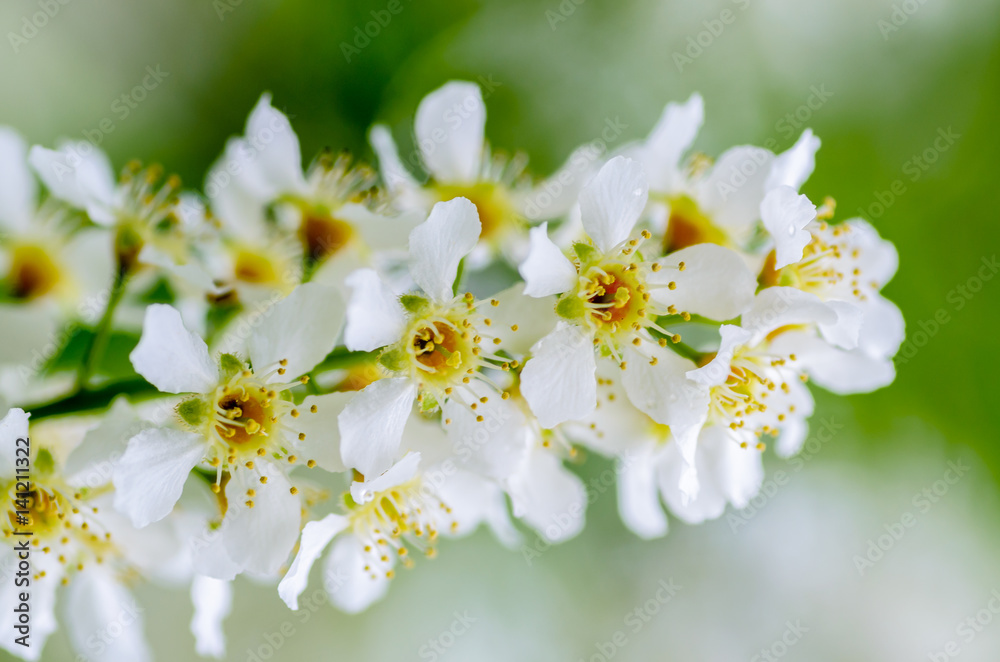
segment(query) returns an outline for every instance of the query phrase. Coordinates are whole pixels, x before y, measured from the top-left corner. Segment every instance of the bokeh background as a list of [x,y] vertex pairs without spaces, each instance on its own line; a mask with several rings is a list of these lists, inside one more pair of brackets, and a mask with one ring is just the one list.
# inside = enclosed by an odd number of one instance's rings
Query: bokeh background
[[[563,546],[530,553],[504,550],[485,533],[442,545],[441,557],[397,578],[387,599],[360,616],[346,616],[327,606],[290,613],[272,589],[241,580],[227,630],[231,661],[320,659],[397,660],[759,660],[852,660],[948,660],[947,643],[966,661],[1000,659],[1000,616],[987,608],[1000,583],[1000,437],[998,433],[1000,280],[988,266],[1000,251],[996,178],[1000,151],[1000,3],[996,0],[721,0],[674,2],[642,0],[395,0],[401,10],[366,41],[357,34],[389,8],[389,0],[174,0],[168,3],[70,0],[34,34],[23,21],[40,9],[35,0],[8,0],[0,5],[0,124],[13,125],[33,141],[50,146],[58,137],[97,137],[118,166],[134,156],[161,163],[196,188],[229,135],[241,132],[247,113],[265,89],[292,119],[307,158],[327,146],[370,157],[364,134],[374,120],[389,122],[404,141],[416,104],[425,93],[453,77],[488,82],[488,136],[494,147],[530,153],[533,172],[547,174],[577,145],[599,138],[608,121],[625,126],[611,147],[646,134],[667,102],[700,90],[706,100],[708,122],[695,147],[713,156],[732,144],[752,143],[784,148],[808,125],[823,139],[816,172],[803,190],[816,200],[833,194],[841,217],[863,214],[899,248],[902,266],[885,291],[905,312],[909,336],[893,387],[845,399],[819,393],[814,429],[834,432],[813,438],[799,461],[769,460],[767,494],[748,510],[696,528],[674,521],[665,540],[639,542],[619,524],[613,490],[596,489],[585,533]],[[191,612],[184,589],[147,587],[139,591],[158,659],[195,659],[186,631]],[[120,98],[143,80],[149,66],[166,76],[123,116]],[[49,642],[43,660],[74,659],[60,633]],[[599,485],[610,465],[590,457],[579,470]],[[681,587],[662,605],[655,598],[661,579]],[[884,538],[909,513],[916,523],[897,538]],[[882,558],[858,569],[881,535]],[[463,635],[448,635],[457,614],[469,621]],[[950,462],[963,474],[953,486],[943,482]],[[114,131],[94,133],[108,117]],[[733,18],[719,30],[723,9]]]

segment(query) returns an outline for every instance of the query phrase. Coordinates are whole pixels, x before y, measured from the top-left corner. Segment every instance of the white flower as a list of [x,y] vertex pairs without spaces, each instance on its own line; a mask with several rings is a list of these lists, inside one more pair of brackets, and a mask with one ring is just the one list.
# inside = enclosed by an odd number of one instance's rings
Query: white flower
[[29,152],[29,161],[52,195],[72,207],[85,211],[90,219],[99,226],[113,230],[113,244],[120,268],[127,271],[144,264],[170,269],[176,266],[190,265],[188,269],[182,269],[177,275],[183,278],[194,278],[197,284],[206,285],[208,281],[203,270],[192,259],[190,238],[200,232],[203,219],[198,205],[179,195],[180,181],[175,175],[162,182],[162,168],[156,165],[143,170],[137,163],[131,163],[122,174],[120,181],[116,181],[108,157],[91,143],[65,141],[55,151],[35,145]]
[[[57,587],[67,585],[61,597],[67,632],[74,650],[102,662],[143,662],[153,659],[143,634],[142,611],[126,587],[126,580],[142,567],[137,563],[145,544],[132,531],[118,527],[102,500],[83,486],[72,484],[62,472],[64,432],[51,424],[33,425],[30,431],[31,457],[17,451],[27,447],[16,440],[29,438],[28,413],[12,408],[0,423],[0,508],[5,543],[0,549],[0,565],[8,577],[13,577],[24,554],[16,549],[22,542],[30,547],[28,559],[31,572],[22,590],[30,593],[30,647],[17,646],[15,639],[26,633],[17,631],[18,613],[14,611],[19,599],[12,583],[0,596],[0,647],[25,660],[38,660],[48,637],[56,628],[55,606]],[[106,631],[111,624],[127,622],[120,635],[107,642],[98,653],[93,650],[93,634]],[[173,540],[157,537],[159,551],[168,555]],[[16,532],[31,531],[30,538]],[[17,469],[27,469],[27,477]]]
[[[538,297],[560,294],[555,310],[562,319],[553,331],[535,345],[521,374],[523,394],[544,427],[552,427],[561,422],[586,417],[596,406],[595,355],[612,359],[624,369],[636,364],[654,364],[659,361],[648,347],[665,346],[668,339],[681,340],[660,326],[659,316],[701,314],[719,321],[737,316],[750,304],[756,284],[752,275],[736,253],[715,245],[692,246],[655,261],[644,258],[641,243],[651,235],[645,230],[638,239],[631,235],[647,201],[647,186],[639,164],[622,156],[610,160],[580,194],[581,219],[591,242],[574,244],[575,261],[566,258],[547,236],[545,225],[532,230],[532,250],[520,269],[527,294]],[[670,392],[657,389],[654,394],[658,398],[672,397]],[[657,419],[658,411],[648,412]],[[669,425],[676,421],[660,420]]]
[[474,82],[451,81],[424,97],[417,109],[414,124],[414,135],[420,163],[430,176],[430,181],[420,184],[401,160],[389,129],[383,125],[374,125],[369,136],[378,158],[382,177],[398,209],[405,211],[417,210],[426,213],[437,202],[463,197],[475,204],[482,225],[481,244],[470,256],[473,266],[482,266],[487,258],[500,251],[520,260],[523,233],[528,221],[559,218],[574,204],[584,170],[593,160],[582,149],[577,151],[556,174],[534,187],[525,172],[527,159],[518,155],[511,159],[490,151],[485,139],[486,112],[481,89]]
[[756,224],[761,217],[761,205],[767,193],[781,185],[796,192],[811,174],[820,142],[808,128],[790,149],[777,156],[767,149],[750,146],[736,146],[724,153],[710,166],[703,157],[685,161],[685,156],[702,125],[704,114],[702,98],[695,93],[685,104],[668,104],[657,124],[643,143],[626,152],[642,163],[649,177],[650,205],[658,226],[664,232],[663,251],[670,252],[701,243],[713,243],[741,250],[750,250]]
[[0,364],[26,364],[42,354],[45,345],[53,341],[58,327],[66,321],[87,317],[111,282],[114,261],[107,233],[94,229],[84,229],[71,233],[60,212],[47,205],[41,208],[37,206],[37,183],[27,164],[27,145],[17,133],[5,127],[0,127],[0,292],[4,301],[0,306],[0,325],[4,330],[4,341],[0,346]]
[[[383,472],[395,461],[402,433],[416,398],[424,411],[432,411],[443,405],[446,415],[454,403],[475,412],[475,419],[481,423],[491,402],[507,397],[482,374],[481,368],[510,369],[511,361],[494,353],[494,348],[515,331],[516,324],[497,329],[482,308],[501,305],[500,297],[478,303],[471,294],[453,295],[453,286],[461,260],[475,247],[481,229],[474,205],[462,197],[435,205],[428,219],[410,234],[410,274],[423,293],[396,296],[371,268],[354,272],[347,280],[353,291],[348,305],[344,344],[352,351],[380,350],[379,363],[390,375],[369,385],[347,405],[339,419],[344,463],[367,476]],[[491,387],[489,395],[477,391],[473,383],[479,380]]]
[[433,558],[436,554],[435,543],[439,535],[455,536],[470,533],[482,522],[489,523],[502,537],[512,534],[502,493],[493,485],[468,473],[445,467],[421,471],[421,453],[409,453],[384,473],[366,482],[354,481],[344,499],[346,514],[331,514],[305,525],[298,553],[278,588],[279,594],[290,608],[298,609],[298,597],[307,586],[310,569],[329,544],[334,541],[324,565],[324,585],[332,603],[342,610],[352,613],[360,612],[384,595],[397,564],[412,568],[414,550]]
[[898,265],[898,255],[892,243],[881,238],[873,227],[862,219],[852,219],[834,226],[814,219],[802,224],[793,221],[795,214],[787,208],[795,202],[774,200],[774,210],[763,219],[775,237],[776,249],[765,264],[759,279],[764,286],[793,287],[816,296],[836,310],[838,318],[835,324],[820,326],[821,338],[811,332],[783,334],[782,341],[787,351],[802,354],[805,368],[818,384],[838,393],[867,392],[891,383],[896,375],[892,360],[904,337],[904,321],[898,308],[880,294],[880,290],[894,275]]
[[341,470],[333,422],[342,400],[338,395],[310,396],[302,403],[303,416],[285,392],[300,381],[291,377],[306,374],[331,351],[341,323],[342,308],[335,294],[325,286],[306,283],[264,313],[248,344],[250,367],[233,354],[222,354],[218,363],[210,359],[205,341],[185,329],[177,311],[166,305],[151,305],[147,310],[142,338],[130,357],[137,372],[163,392],[189,394],[176,407],[182,428],[145,428],[129,440],[127,449],[114,471],[115,506],[140,528],[169,514],[194,466],[202,465],[215,474],[214,492],[224,486],[230,509],[239,513],[237,519],[225,518],[224,545],[230,557],[243,568],[265,574],[275,572],[290,551],[298,532],[300,500],[288,474],[295,465],[321,463],[332,470]]
[[272,106],[270,94],[264,94],[250,113],[243,136],[229,140],[224,153],[207,176],[206,189],[216,216],[222,224],[222,260],[216,264],[216,276],[237,286],[260,286],[287,291],[301,279],[303,256],[310,271],[318,270],[313,278],[325,284],[340,285],[345,274],[368,263],[371,251],[403,248],[399,236],[415,224],[411,218],[389,218],[370,210],[376,173],[364,165],[352,166],[350,156],[323,154],[303,173],[300,143],[287,117]]

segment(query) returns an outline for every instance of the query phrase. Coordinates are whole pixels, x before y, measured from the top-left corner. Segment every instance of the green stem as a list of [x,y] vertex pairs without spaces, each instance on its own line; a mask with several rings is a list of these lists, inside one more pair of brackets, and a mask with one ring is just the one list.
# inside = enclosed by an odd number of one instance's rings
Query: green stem
[[462,279],[464,273],[465,263],[465,258],[462,258],[459,263],[457,268],[455,280],[454,279],[452,288],[453,292],[453,296],[458,296],[459,291]]
[[99,365],[108,345],[114,313],[124,294],[127,280],[127,274],[124,269],[119,269],[116,273],[105,310],[96,328],[83,360],[77,372],[76,389],[81,392],[85,390],[89,380]]
[[24,406],[25,411],[31,412],[32,422],[46,418],[65,415],[86,413],[105,409],[118,395],[126,395],[132,402],[142,401],[158,397],[168,397],[173,394],[160,392],[153,386],[141,378],[107,385],[99,388],[82,390],[48,402]]

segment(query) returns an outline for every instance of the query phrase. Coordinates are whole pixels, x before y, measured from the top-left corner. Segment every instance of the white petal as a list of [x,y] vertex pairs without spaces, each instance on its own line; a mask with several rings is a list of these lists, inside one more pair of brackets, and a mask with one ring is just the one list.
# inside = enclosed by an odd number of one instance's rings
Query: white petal
[[286,116],[272,107],[270,94],[264,93],[249,116],[245,131],[245,138],[257,151],[252,163],[266,181],[278,192],[297,192],[306,188],[302,170],[302,162],[299,141]]
[[762,341],[769,333],[783,326],[800,325],[826,325],[831,326],[837,324],[839,316],[836,310],[813,294],[791,287],[770,287],[761,291],[755,298],[751,307],[742,317],[742,326],[753,334],[756,342]]
[[889,357],[872,356],[859,349],[847,351],[835,348],[819,337],[805,333],[788,332],[780,335],[775,341],[774,346],[776,350],[785,353],[795,353],[799,362],[814,383],[837,394],[848,394],[870,392],[891,384],[895,377],[895,369],[892,361]]
[[780,269],[790,264],[800,262],[804,249],[813,238],[806,228],[817,216],[816,206],[804,195],[798,194],[795,189],[788,186],[780,186],[769,191],[761,204],[761,217],[764,225],[775,242],[776,261],[775,268]]
[[[227,552],[232,560],[249,572],[269,575],[276,573],[288,557],[299,535],[302,505],[299,497],[290,493],[291,483],[281,469],[269,460],[256,461],[254,470],[240,468],[233,472],[225,490],[228,506],[224,519],[223,540]],[[252,499],[246,495],[251,488],[256,492]],[[267,477],[267,484],[260,483],[259,476]],[[253,508],[247,505],[248,500],[253,500]]]
[[19,592],[15,590],[14,582],[19,560],[12,544],[0,548],[0,570],[5,578],[6,589],[0,592],[0,647],[20,659],[32,662],[40,659],[49,636],[59,628],[55,612],[57,591],[64,573],[63,566],[54,559],[49,561],[36,555],[30,559],[33,573],[46,572],[45,578],[32,578],[29,603],[30,615],[30,646],[26,648],[14,640],[24,634],[15,628],[21,626],[18,613],[13,610],[20,605]]
[[388,128],[383,125],[374,125],[369,134],[369,140],[377,157],[380,172],[383,180],[390,191],[395,191],[399,189],[414,188],[419,185],[400,158],[397,147]]
[[410,272],[417,285],[433,299],[440,302],[449,301],[453,298],[453,286],[460,261],[475,247],[480,235],[481,227],[476,206],[465,198],[455,198],[448,201],[435,204],[427,220],[410,232],[409,247],[411,257]]
[[577,273],[575,267],[556,245],[548,238],[546,222],[539,226],[529,229],[530,247],[528,256],[519,267],[519,271],[525,282],[524,294],[533,297],[544,297],[565,292],[572,289],[577,279]]
[[344,283],[352,290],[346,313],[345,344],[351,351],[370,351],[397,342],[405,329],[406,316],[397,296],[393,294],[373,269],[360,269],[348,276]]
[[539,446],[533,449],[527,456],[521,471],[510,479],[510,492],[515,517],[522,519],[550,543],[562,542],[576,536],[583,529],[587,502],[586,491],[582,482],[577,476],[564,467],[557,456]]
[[421,101],[416,112],[414,129],[420,151],[427,169],[436,181],[450,183],[472,183],[478,178],[484,148],[486,112],[480,88],[474,83],[451,81],[428,95]]
[[596,365],[593,346],[593,337],[574,325],[560,321],[555,330],[540,340],[532,349],[532,356],[525,365],[521,374],[521,391],[543,428],[551,428],[564,421],[583,418],[593,411],[596,405]]
[[363,545],[354,535],[345,535],[336,540],[324,564],[324,585],[333,605],[347,613],[359,613],[384,596],[388,588],[389,580],[382,571],[372,576],[371,572],[363,568],[368,562],[363,552]]
[[396,378],[377,380],[357,394],[343,410],[338,419],[341,441],[342,458],[345,465],[356,469],[366,476],[374,476],[388,469],[394,462],[406,422],[410,415],[413,401],[416,396],[416,387],[408,379]]
[[225,656],[225,637],[223,629],[223,622],[230,612],[232,604],[232,587],[230,582],[199,575],[192,580],[191,597],[194,608],[194,612],[190,627],[195,640],[196,651],[200,656],[220,659]]
[[275,192],[269,183],[261,181],[261,173],[254,168],[253,163],[256,158],[256,150],[243,139],[232,138],[227,141],[223,154],[210,170],[205,182],[205,190],[214,214],[227,232],[234,236],[238,236],[253,245],[265,243],[267,235],[266,204]]
[[[61,257],[70,277],[79,289],[79,296],[82,303],[76,310],[90,313],[85,321],[96,325],[98,315],[103,311],[103,304],[111,285],[116,263],[114,255],[113,237],[106,228],[84,228],[73,235],[62,249]],[[94,306],[99,302],[101,306]]]
[[[338,418],[346,405],[355,396],[355,392],[336,392],[317,396],[312,395],[305,398],[300,409],[301,415],[289,424],[295,431],[306,435],[304,441],[296,439],[293,443],[300,456],[314,460],[322,468],[331,472],[340,472],[346,470],[341,458],[341,445]],[[317,407],[315,414],[311,410],[313,406]]]
[[[489,312],[492,322],[491,333],[501,340],[500,347],[514,356],[522,356],[527,354],[532,346],[553,329],[559,319],[555,312],[555,300],[547,297],[539,298],[525,295],[525,283],[519,283],[491,297],[498,301],[498,305]],[[516,324],[517,330],[512,329]]]
[[630,347],[626,350],[627,369],[621,372],[621,382],[631,402],[641,411],[657,422],[669,426],[686,426],[703,424],[708,412],[709,400],[708,390],[687,378],[685,374],[697,368],[695,363],[678,355],[671,350],[646,343],[644,347],[645,352],[657,358],[657,365],[651,365],[648,359],[637,350]]
[[624,524],[634,533],[644,539],[659,538],[667,533],[668,525],[667,519],[659,500],[659,490],[656,478],[656,469],[653,455],[649,452],[640,454],[629,454],[616,463],[617,473],[618,510]]
[[580,189],[593,175],[601,163],[603,151],[596,148],[592,142],[577,148],[555,172],[525,192],[515,190],[511,192],[515,204],[524,217],[530,221],[559,218],[569,213],[578,200]]
[[752,337],[751,332],[738,326],[725,324],[720,327],[720,345],[718,351],[709,363],[697,369],[686,373],[688,378],[707,388],[720,385],[726,381],[730,375],[733,356],[738,347],[747,343]]
[[789,186],[797,192],[812,173],[815,167],[815,156],[821,144],[820,139],[814,135],[811,129],[806,129],[793,146],[775,158],[765,186],[766,191],[779,186]]
[[344,307],[340,297],[334,289],[315,283],[306,283],[299,286],[284,299],[262,313],[263,319],[249,340],[249,353],[254,369],[261,372],[277,364],[281,359],[287,359],[286,374],[275,378],[281,381],[288,381],[309,372],[330,353],[339,334],[344,316]]
[[137,434],[153,425],[140,419],[124,396],[119,396],[97,426],[88,431],[83,439],[72,451],[66,461],[63,472],[70,484],[95,489],[108,483],[112,480],[113,467],[124,455],[129,440]]
[[309,522],[303,528],[298,552],[285,576],[278,585],[278,594],[291,610],[298,610],[298,598],[308,585],[309,575],[312,566],[335,535],[347,528],[349,521],[346,517],[336,514],[329,514],[321,520]]
[[[144,634],[143,611],[129,591],[102,566],[93,565],[88,569],[75,575],[70,582],[64,598],[64,609],[67,617],[63,621],[74,650],[83,653],[94,662],[151,662],[153,658]],[[96,633],[107,633],[120,631],[119,636],[96,639]]]
[[116,491],[114,503],[116,510],[128,516],[136,527],[141,528],[168,515],[181,495],[185,481],[193,468],[203,457],[206,449],[206,442],[200,435],[167,428],[155,428],[141,431],[129,441],[125,453],[114,469],[113,480]]
[[742,235],[748,232],[760,214],[760,206],[765,194],[764,185],[769,173],[774,156],[770,151],[759,147],[737,146],[722,154],[709,173],[699,184],[697,197],[703,211],[707,212],[715,224],[736,235],[737,240],[743,239]]
[[905,323],[899,308],[892,302],[879,295],[875,294],[868,297],[866,301],[861,303],[862,321],[858,339],[858,345],[861,350],[871,356],[884,357],[891,357],[896,354],[905,337]]
[[[757,285],[756,279],[737,252],[714,244],[698,244],[670,254],[659,261],[663,268],[649,275],[648,281],[653,284],[676,283],[676,289],[660,288],[653,290],[652,297],[662,306],[674,305],[680,311],[699,314],[715,320],[728,320],[741,314],[751,305]],[[685,265],[683,272],[677,269],[682,261]]]
[[[67,142],[56,151],[38,146],[32,147],[29,153],[29,161],[46,186],[54,196],[78,208],[90,211],[95,207],[109,207],[114,203],[115,179],[108,157],[89,142]],[[113,219],[100,214],[92,220],[101,224],[110,224]]]
[[207,345],[200,337],[186,329],[179,313],[175,308],[164,304],[153,304],[146,309],[142,335],[139,342],[130,355],[131,362],[137,373],[161,391],[169,393],[208,393],[216,386],[218,379],[218,368],[209,356]]
[[641,165],[636,161],[621,156],[611,159],[581,191],[580,204],[583,225],[588,235],[602,252],[608,253],[616,246],[627,239],[645,207],[648,196],[648,187]]
[[838,301],[829,301],[825,304],[837,314],[837,321],[833,324],[820,323],[819,328],[822,335],[827,341],[843,349],[852,349],[858,346],[860,330],[864,319],[864,309],[852,302]]
[[643,145],[641,158],[651,186],[656,191],[669,192],[677,188],[681,183],[683,176],[681,165],[682,158],[694,141],[703,123],[704,116],[703,98],[695,92],[684,104],[669,103]]
[[0,471],[0,479],[8,480],[13,478],[16,474],[16,465],[18,440],[23,439],[27,444],[29,420],[30,414],[19,408],[14,408],[7,411],[0,423]]
[[184,264],[178,264],[172,256],[151,243],[146,243],[139,252],[138,261],[142,264],[159,268],[206,293],[219,294],[225,291],[222,287],[217,286],[209,270],[203,265],[196,261],[192,260]]
[[7,127],[0,126],[0,226],[9,230],[22,231],[28,228],[34,214],[38,192],[37,182],[27,164],[28,147],[26,143],[18,133]]
[[861,271],[866,281],[874,281],[881,287],[888,283],[897,271],[899,259],[897,251],[893,243],[880,237],[876,229],[866,221],[862,219],[851,219],[845,223],[850,226],[851,231],[848,237],[851,246],[859,248],[860,252],[857,266]]
[[411,480],[416,476],[422,455],[418,452],[411,452],[384,472],[374,477],[366,477],[365,482],[353,481],[350,488],[351,496],[357,504],[366,504],[373,500],[376,493],[385,491],[398,486]]
[[513,399],[503,400],[491,388],[480,382],[472,382],[461,395],[464,401],[473,402],[483,397],[489,398],[486,403],[479,403],[475,411],[453,396],[442,405],[443,417],[451,422],[445,426],[450,444],[451,461],[470,471],[499,480],[505,480],[520,465],[527,448],[528,423],[520,406]]
[[[440,522],[440,529],[450,536],[460,536],[470,534],[482,523],[487,524],[501,543],[510,549],[514,549],[521,543],[522,537],[511,521],[508,509],[506,496],[497,484],[471,472],[459,470],[445,475],[434,484],[435,493],[452,509],[445,521]],[[452,532],[451,522],[458,524]]]

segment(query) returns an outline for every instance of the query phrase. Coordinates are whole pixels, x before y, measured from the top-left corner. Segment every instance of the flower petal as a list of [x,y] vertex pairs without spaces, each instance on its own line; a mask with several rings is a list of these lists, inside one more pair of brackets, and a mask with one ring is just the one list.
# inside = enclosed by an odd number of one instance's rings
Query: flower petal
[[709,388],[723,384],[729,378],[731,371],[731,366],[736,349],[750,341],[753,333],[736,325],[723,324],[719,329],[720,337],[720,345],[716,354],[710,362],[699,368],[686,373],[688,378],[705,387]]
[[565,292],[571,290],[577,279],[577,269],[547,235],[547,222],[529,230],[530,248],[527,258],[519,265],[519,272],[525,281],[524,294],[533,297],[544,297]]
[[83,439],[70,453],[64,466],[63,472],[69,484],[94,489],[111,482],[114,464],[121,459],[126,451],[128,441],[138,433],[153,426],[138,417],[125,396],[119,396],[113,403],[98,425],[88,431]]
[[[301,406],[301,415],[290,423],[296,433],[305,434],[305,439],[293,441],[294,446],[300,455],[308,459],[315,460],[320,467],[331,472],[340,472],[346,470],[341,458],[341,443],[338,425],[338,417],[345,407],[356,394],[352,392],[336,392],[327,394],[306,397]],[[314,406],[316,411],[311,411]]]
[[868,355],[882,357],[891,357],[896,354],[905,337],[905,323],[899,308],[892,302],[877,294],[869,296],[860,306],[862,314],[862,322],[858,338],[858,347]]
[[788,186],[780,186],[769,191],[761,204],[761,217],[764,225],[775,242],[776,259],[774,269],[780,269],[791,264],[799,262],[802,258],[804,249],[813,238],[806,228],[817,216],[816,206],[804,195],[798,194],[795,189]]
[[115,179],[109,160],[103,152],[90,143],[82,142],[64,142],[57,151],[35,145],[29,151],[29,162],[52,194],[75,207],[90,212],[103,208],[105,213],[92,214],[94,222],[108,226],[115,220],[107,215],[106,210],[114,203]]
[[[299,536],[302,504],[299,497],[290,493],[291,484],[283,471],[270,460],[256,461],[254,470],[240,468],[233,472],[225,490],[228,506],[224,520],[223,541],[229,557],[244,569],[254,573],[269,575],[275,574],[286,560]],[[250,489],[256,490],[252,498],[247,496]],[[262,484],[260,477],[265,477],[268,483]]]
[[493,296],[499,304],[491,310],[490,316],[493,323],[490,332],[500,339],[500,347],[513,356],[522,356],[527,354],[532,346],[553,329],[559,318],[555,313],[555,300],[548,298],[539,298],[524,295],[525,283],[519,283]]
[[8,231],[24,231],[30,226],[37,202],[38,188],[37,183],[27,164],[28,148],[23,138],[16,132],[8,127],[0,126],[0,227],[4,227]]
[[543,428],[551,428],[564,421],[583,418],[593,411],[596,405],[596,363],[593,346],[593,337],[574,325],[560,321],[552,332],[540,340],[532,349],[532,356],[525,365],[521,374],[521,391]]
[[376,493],[385,491],[403,484],[411,480],[416,476],[421,460],[421,454],[417,452],[410,452],[384,472],[373,477],[368,477],[364,482],[358,481],[352,482],[350,489],[351,496],[357,504],[365,504],[372,501]]
[[741,319],[743,328],[751,332],[756,342],[760,342],[773,331],[783,326],[800,325],[809,325],[832,326],[837,324],[839,318],[838,311],[827,303],[820,300],[816,295],[791,287],[770,287],[763,290],[755,297],[750,309],[745,312]]
[[892,361],[889,357],[867,355],[862,349],[844,350],[832,346],[820,337],[808,333],[786,332],[774,340],[774,350],[786,353],[795,353],[798,361],[814,383],[830,391],[841,395],[870,392],[889,385],[895,379],[895,369]]
[[283,192],[299,192],[305,188],[300,147],[298,139],[287,117],[282,113],[272,107],[270,94],[264,93],[248,117],[244,137],[255,150],[255,155],[251,166],[261,174],[261,179],[274,188],[273,195]]
[[405,313],[396,295],[392,293],[379,276],[373,269],[361,269],[351,273],[344,282],[351,290],[351,296],[347,304],[345,335],[344,343],[350,351],[370,351],[397,342],[405,329],[406,320]]
[[16,474],[16,458],[17,440],[21,439],[28,440],[28,430],[30,414],[19,408],[11,408],[0,422],[0,480],[12,480]]
[[185,328],[179,312],[171,306],[163,304],[153,304],[146,309],[142,335],[139,342],[129,356],[135,371],[164,393],[208,393],[216,386],[218,379],[218,368],[210,359],[207,346],[201,338]]
[[[653,290],[651,294],[656,302],[665,307],[673,304],[679,311],[699,314],[715,320],[728,320],[741,314],[751,305],[757,285],[756,279],[738,253],[729,249],[713,244],[699,244],[672,253],[658,261],[662,267],[659,271],[650,273],[648,283],[663,285],[673,282],[677,284],[675,289],[661,287]],[[685,266],[681,272],[679,266],[682,261]]]
[[441,302],[450,301],[453,297],[453,286],[460,261],[475,247],[480,235],[481,227],[476,206],[467,199],[462,197],[435,204],[427,220],[410,232],[409,247],[411,257],[410,272],[417,285],[434,300]]
[[[130,592],[111,573],[109,569],[99,565],[93,565],[86,570],[75,575],[69,584],[64,599],[64,610],[68,618],[63,619],[70,642],[77,652],[87,651],[87,658],[95,662],[151,662],[153,657],[144,635],[143,608],[139,606]],[[120,630],[119,636],[100,638],[101,646],[95,646],[95,633],[107,633]]]
[[206,442],[200,435],[168,428],[153,428],[140,432],[129,440],[125,453],[112,472],[115,491],[114,508],[129,517],[135,527],[141,528],[168,515],[181,495],[185,482],[192,469],[204,457]]
[[581,190],[580,205],[583,225],[588,235],[602,252],[607,253],[629,237],[646,204],[648,196],[648,186],[641,165],[634,160],[619,156],[608,161],[588,184]]
[[336,514],[330,514],[320,520],[308,522],[303,528],[298,552],[290,567],[278,586],[278,594],[290,609],[298,611],[298,598],[308,585],[309,575],[311,568],[333,537],[347,528],[350,522],[346,517]]
[[414,129],[424,164],[437,182],[454,183],[470,183],[478,180],[485,140],[486,111],[480,88],[477,84],[460,81],[451,81],[423,98],[416,111]]
[[386,378],[372,383],[354,397],[343,410],[338,419],[341,441],[342,458],[345,465],[356,469],[366,476],[374,476],[388,469],[394,462],[406,422],[410,415],[413,401],[416,396],[416,387],[410,380],[402,378]]
[[682,158],[694,141],[704,121],[704,106],[702,97],[695,92],[684,104],[674,103],[668,104],[640,150],[642,162],[652,189],[659,192],[671,192],[680,186],[684,177],[681,167]]
[[[528,423],[520,406],[511,399],[505,400],[500,397],[489,387],[477,381],[463,388],[460,400],[453,395],[441,406],[445,421],[451,421],[445,425],[452,455],[451,461],[470,471],[499,480],[504,480],[520,465],[527,448]],[[488,399],[485,403],[479,402],[476,410],[472,411],[466,402],[474,402],[484,397]]]
[[[355,535],[346,535],[336,539],[333,546],[324,563],[324,584],[332,604],[346,613],[359,613],[384,596],[388,588],[389,580],[382,571],[373,576],[372,572],[364,569],[367,563],[362,544]],[[389,556],[392,564],[393,557]]]
[[388,190],[394,191],[419,187],[411,172],[405,166],[400,157],[397,146],[388,127],[379,124],[372,127],[369,134],[369,141],[377,157],[380,173]]
[[786,151],[774,158],[764,190],[770,190],[779,186],[786,186],[798,191],[812,173],[815,167],[815,156],[821,144],[820,139],[814,135],[811,129],[805,129],[794,145]]
[[764,185],[774,158],[773,153],[764,148],[748,146],[736,146],[722,154],[709,173],[698,185],[697,199],[703,211],[709,214],[716,225],[729,231],[737,241],[743,241],[760,215],[760,206],[765,194]]
[[626,455],[616,463],[618,502],[618,510],[624,524],[634,533],[645,540],[661,537],[667,533],[668,525],[667,518],[659,501],[659,490],[656,478],[656,466],[653,454],[647,451],[642,453],[637,452]]
[[191,598],[194,608],[194,612],[190,626],[195,641],[196,651],[200,656],[220,659],[225,656],[225,637],[223,629],[223,622],[230,613],[232,605],[232,589],[231,582],[198,575],[193,578],[191,588]]
[[255,371],[262,371],[278,364],[280,360],[287,360],[286,375],[274,378],[279,381],[288,381],[309,372],[333,349],[344,319],[344,307],[339,295],[334,289],[315,283],[307,283],[298,286],[291,294],[264,312],[262,321],[249,340],[249,355]]
[[587,502],[587,495],[582,480],[564,467],[558,456],[539,446],[535,446],[528,454],[520,471],[509,479],[509,488],[514,514],[535,530],[549,543],[562,542],[575,536],[583,529]]

